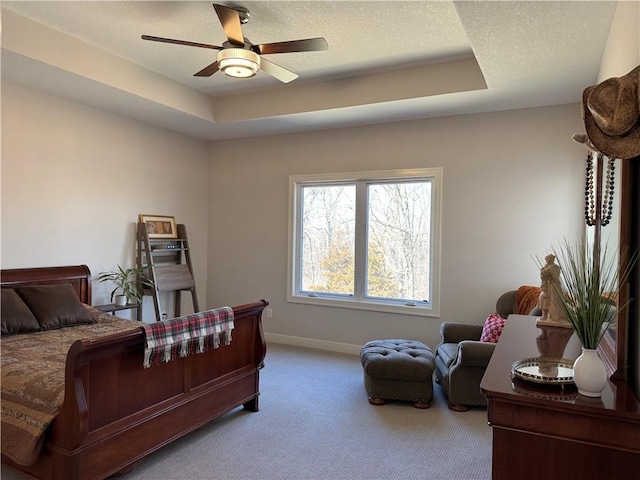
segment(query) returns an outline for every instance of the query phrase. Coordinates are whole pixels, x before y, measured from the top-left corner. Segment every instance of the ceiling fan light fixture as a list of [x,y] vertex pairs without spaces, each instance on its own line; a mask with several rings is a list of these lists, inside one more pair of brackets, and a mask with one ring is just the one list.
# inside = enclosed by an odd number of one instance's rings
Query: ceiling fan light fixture
[[228,48],[220,51],[217,56],[218,65],[221,71],[227,75],[236,78],[248,78],[254,76],[260,68],[260,59],[259,55],[249,50],[238,48]]

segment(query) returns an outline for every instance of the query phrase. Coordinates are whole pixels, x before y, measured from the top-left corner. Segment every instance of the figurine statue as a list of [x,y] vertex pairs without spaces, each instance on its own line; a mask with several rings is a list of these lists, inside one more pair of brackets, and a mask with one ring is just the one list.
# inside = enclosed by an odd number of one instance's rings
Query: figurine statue
[[562,296],[562,289],[560,279],[560,267],[555,262],[555,255],[549,253],[545,258],[546,264],[540,269],[541,287],[542,291],[538,300],[538,306],[542,311],[542,315],[537,324],[571,327],[563,312],[561,302],[563,302]]

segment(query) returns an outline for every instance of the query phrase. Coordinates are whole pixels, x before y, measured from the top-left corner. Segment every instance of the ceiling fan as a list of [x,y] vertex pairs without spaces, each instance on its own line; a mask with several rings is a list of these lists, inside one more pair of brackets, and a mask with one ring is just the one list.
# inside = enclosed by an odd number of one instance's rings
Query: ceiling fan
[[145,40],[218,50],[217,60],[193,75],[200,77],[209,77],[219,70],[229,76],[237,78],[246,78],[254,76],[260,69],[284,83],[290,82],[298,77],[298,75],[262,57],[261,55],[285,53],[328,50],[328,45],[325,39],[321,37],[264,44],[252,44],[243,34],[241,24],[247,23],[250,16],[248,9],[241,7],[229,7],[217,4],[213,5],[228,40],[219,46],[180,40],[144,35],[140,38]]

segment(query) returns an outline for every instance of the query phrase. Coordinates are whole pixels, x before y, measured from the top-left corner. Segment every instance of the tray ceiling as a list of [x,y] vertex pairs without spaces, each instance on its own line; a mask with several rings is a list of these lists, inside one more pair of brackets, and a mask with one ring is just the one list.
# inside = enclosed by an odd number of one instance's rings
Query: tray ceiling
[[221,45],[226,39],[211,2],[147,2],[143,1],[91,2],[20,2],[2,1],[2,80],[62,97],[204,139],[233,138],[406,120],[412,119],[579,102],[584,87],[594,84],[617,2],[492,1],[472,2],[438,1],[274,1],[218,2],[230,6],[244,6],[252,14],[242,33],[255,44],[322,36],[327,39],[329,51],[268,55],[268,59],[300,75],[298,79],[285,85],[262,72],[250,79],[232,79],[219,72],[209,78],[192,76],[215,59],[216,51],[140,40],[143,34]]

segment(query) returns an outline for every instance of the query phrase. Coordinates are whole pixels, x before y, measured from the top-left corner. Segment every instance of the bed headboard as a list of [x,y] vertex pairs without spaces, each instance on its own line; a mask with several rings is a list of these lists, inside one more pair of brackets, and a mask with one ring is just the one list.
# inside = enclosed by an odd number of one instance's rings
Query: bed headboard
[[11,288],[19,286],[34,285],[71,284],[82,302],[91,305],[91,276],[89,268],[85,265],[75,265],[73,266],[43,267],[35,268],[9,269],[4,269],[0,271],[0,286],[3,288]]

